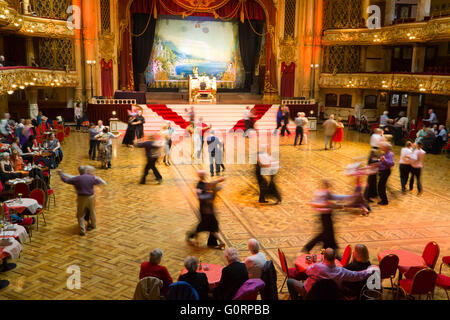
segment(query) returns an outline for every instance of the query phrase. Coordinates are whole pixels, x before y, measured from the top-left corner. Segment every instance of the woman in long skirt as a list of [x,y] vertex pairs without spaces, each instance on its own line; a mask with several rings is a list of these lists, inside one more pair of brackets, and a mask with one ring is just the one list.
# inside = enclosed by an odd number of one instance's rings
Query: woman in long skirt
[[[197,194],[200,205],[200,221],[195,230],[187,233],[187,240],[191,245],[196,239],[199,232],[209,232],[210,234],[208,241],[208,246],[213,246],[218,249],[221,249],[225,247],[225,243],[219,233],[219,226],[215,214],[214,205],[214,201],[216,194],[219,189],[217,185],[225,180],[223,177],[217,180],[210,182],[206,181],[206,171],[199,171],[198,174],[200,180],[197,185]],[[219,244],[216,244],[218,240]]]
[[334,143],[334,147],[336,147],[336,144],[339,143],[339,148],[341,148],[341,144],[343,140],[344,136],[344,124],[342,123],[342,119],[339,117],[337,120],[337,124],[338,124],[334,135],[332,140]]
[[137,118],[133,116],[129,116],[128,122],[128,126],[123,140],[122,144],[127,146],[128,147],[132,147],[134,143],[136,126],[132,123],[134,123],[136,119]]

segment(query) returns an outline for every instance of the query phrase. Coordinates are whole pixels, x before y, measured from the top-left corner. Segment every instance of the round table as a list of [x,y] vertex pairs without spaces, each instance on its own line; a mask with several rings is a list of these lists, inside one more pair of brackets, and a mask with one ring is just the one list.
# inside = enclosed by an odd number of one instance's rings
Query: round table
[[399,260],[398,268],[401,274],[405,273],[412,267],[427,267],[426,263],[422,257],[414,253],[404,250],[400,249],[398,250],[386,250],[378,253],[378,257],[379,261],[385,256],[390,254],[394,254],[398,256]]
[[[316,254],[317,258],[317,260],[315,263],[313,262],[309,263],[306,261],[306,257],[309,256],[311,256],[311,262],[312,260],[312,254],[302,254],[302,255],[298,257],[295,261],[295,266],[297,271],[300,272],[305,272],[308,267],[313,265],[316,263],[321,262],[323,259],[323,255],[321,254]],[[341,267],[343,267],[342,266],[341,262],[337,259],[335,261],[336,266]]]
[[[201,263],[203,267],[207,265],[209,269],[206,272],[203,268],[202,270],[198,269],[197,272],[205,273],[207,277],[210,288],[212,288],[216,287],[219,283],[221,278],[223,266],[216,264]],[[188,272],[186,268],[185,268],[181,271],[180,276],[187,273]]]
[[19,199],[13,199],[5,202],[6,206],[10,209],[15,211],[19,213],[23,213],[26,209],[27,210],[29,214],[34,214],[38,211],[39,207],[37,200],[29,198],[22,198],[21,200]]
[[[12,179],[7,181],[6,184],[10,186],[13,186],[20,183],[24,183],[28,185],[30,185],[33,181],[35,179],[31,178],[25,178],[27,179],[22,178],[18,178],[16,179]],[[17,181],[20,180],[22,181]]]

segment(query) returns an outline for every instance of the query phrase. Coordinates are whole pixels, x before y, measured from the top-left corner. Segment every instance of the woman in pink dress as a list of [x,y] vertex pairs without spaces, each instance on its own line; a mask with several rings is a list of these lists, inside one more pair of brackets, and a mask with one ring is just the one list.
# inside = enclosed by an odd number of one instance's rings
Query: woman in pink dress
[[338,117],[337,122],[337,127],[334,135],[332,140],[334,143],[334,145],[335,147],[338,142],[339,144],[339,148],[341,148],[341,143],[343,140],[344,134],[344,130],[343,132],[344,125],[342,122],[342,118]]

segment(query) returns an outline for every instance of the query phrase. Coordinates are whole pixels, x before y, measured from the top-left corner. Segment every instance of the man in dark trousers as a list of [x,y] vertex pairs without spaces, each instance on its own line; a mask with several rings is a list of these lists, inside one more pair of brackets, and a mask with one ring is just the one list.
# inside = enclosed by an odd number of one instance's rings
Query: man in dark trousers
[[157,135],[151,134],[148,141],[136,144],[136,147],[141,148],[145,148],[146,155],[147,159],[147,163],[144,170],[144,174],[139,184],[146,184],[146,178],[150,169],[152,170],[159,184],[163,183],[162,182],[162,177],[156,167],[156,163],[160,156],[161,152],[160,152],[162,145],[161,141]]
[[207,139],[209,159],[210,165],[210,170],[211,176],[214,176],[214,166],[216,171],[216,175],[219,175],[222,167],[225,171],[225,168],[223,162],[223,154],[222,152],[223,148],[223,144],[219,138],[215,136],[215,134],[214,130],[210,130],[210,135]]

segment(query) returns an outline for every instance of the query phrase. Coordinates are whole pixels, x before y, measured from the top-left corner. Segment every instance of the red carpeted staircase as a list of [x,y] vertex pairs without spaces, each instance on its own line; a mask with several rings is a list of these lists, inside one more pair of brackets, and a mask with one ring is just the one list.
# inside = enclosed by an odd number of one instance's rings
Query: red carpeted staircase
[[186,128],[189,124],[189,122],[185,121],[179,114],[175,112],[166,105],[148,105],[146,106],[165,120],[168,121],[172,121],[183,129],[187,129]]
[[[254,121],[255,123],[263,117],[266,113],[272,106],[273,105],[255,105],[253,109],[252,109],[254,112],[256,116],[254,119]],[[234,131],[241,129],[241,130],[245,131],[245,124],[244,119],[240,119],[233,128]]]

